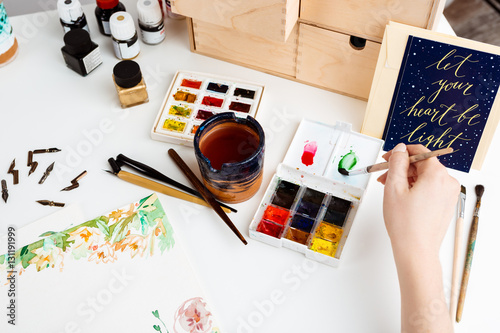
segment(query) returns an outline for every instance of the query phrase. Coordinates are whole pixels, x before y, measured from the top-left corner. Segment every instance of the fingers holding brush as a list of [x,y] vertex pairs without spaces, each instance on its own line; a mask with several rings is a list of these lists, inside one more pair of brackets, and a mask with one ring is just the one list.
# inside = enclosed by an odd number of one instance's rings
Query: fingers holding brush
[[[412,163],[409,165],[407,174],[409,186],[411,187],[417,181],[418,175],[429,171],[433,172],[437,166],[441,164],[437,158],[433,157],[428,159]],[[430,152],[430,150],[422,145],[421,144],[417,145],[406,145],[406,149],[409,156],[412,156]],[[388,172],[386,172],[378,177],[376,180],[384,185],[386,184]],[[393,153],[394,149],[381,156],[388,162]]]

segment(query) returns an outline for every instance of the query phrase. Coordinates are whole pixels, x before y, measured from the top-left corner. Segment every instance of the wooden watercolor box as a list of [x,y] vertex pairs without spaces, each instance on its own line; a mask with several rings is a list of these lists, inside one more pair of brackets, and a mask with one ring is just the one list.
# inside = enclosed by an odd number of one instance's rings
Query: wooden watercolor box
[[[269,37],[257,30],[249,31],[229,25],[225,20],[208,19],[202,9],[181,10],[180,4],[192,0],[175,0],[178,5],[177,12],[192,18],[188,20],[191,50],[197,53],[251,68],[282,77],[367,101],[375,69],[385,26],[391,19],[407,24],[421,26],[428,29],[435,28],[443,10],[444,0],[404,1],[377,0],[361,1],[300,0],[301,8],[297,23],[290,30],[287,24],[287,41]],[[250,25],[274,29],[255,19]],[[352,19],[334,20],[330,18],[339,15]],[[228,1],[217,1],[226,4],[221,6],[230,6]],[[285,22],[294,22],[288,16]],[[228,19],[234,14],[228,14]]]
[[354,167],[359,167],[375,163],[384,141],[351,131],[351,124],[339,122],[333,126],[308,120],[302,120],[283,161],[279,166],[269,185],[249,228],[250,237],[276,247],[285,247],[304,254],[309,258],[333,266],[338,265],[356,215],[367,187],[370,175],[364,175],[347,177],[338,172],[338,165],[345,159],[357,160]]
[[184,71],[178,71],[175,76],[169,88],[155,120],[151,132],[152,139],[177,144],[193,146],[193,141],[196,131],[203,121],[218,113],[227,112],[234,112],[237,116],[245,118],[249,115],[255,118],[257,114],[264,89],[263,85],[210,74]]

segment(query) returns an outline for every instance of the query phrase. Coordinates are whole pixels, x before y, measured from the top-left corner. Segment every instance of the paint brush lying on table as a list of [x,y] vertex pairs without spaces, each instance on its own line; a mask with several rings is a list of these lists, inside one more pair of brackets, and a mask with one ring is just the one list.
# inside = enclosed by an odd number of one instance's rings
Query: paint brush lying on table
[[246,246],[247,242],[243,236],[225,213],[212,194],[201,182],[187,165],[177,153],[174,149],[169,149],[168,152],[169,155],[174,161],[179,168],[186,176],[192,184],[220,217],[226,224],[237,236]]
[[[209,207],[212,207],[208,203],[201,199],[197,197],[167,186],[156,182],[146,178],[126,171],[121,170],[121,169],[113,158],[110,158],[108,161],[113,170],[114,171],[105,170],[105,171],[115,175],[121,179],[130,183],[170,196],[190,202]],[[222,208],[225,212],[230,213],[231,211],[227,208]]]
[[[346,176],[350,176],[361,175],[383,170],[389,169],[389,162],[384,162],[365,167],[357,170],[349,171],[344,168],[338,168],[339,173]],[[420,161],[439,156],[449,154],[453,152],[453,148],[449,147],[450,148],[441,149],[433,151],[415,155],[409,157],[410,164]]]

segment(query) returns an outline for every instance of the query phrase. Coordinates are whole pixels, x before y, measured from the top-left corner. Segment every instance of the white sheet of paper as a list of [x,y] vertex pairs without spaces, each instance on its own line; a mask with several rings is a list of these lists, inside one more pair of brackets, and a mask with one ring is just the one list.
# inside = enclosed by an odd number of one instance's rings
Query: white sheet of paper
[[[7,297],[11,286],[7,276],[11,268],[6,257],[0,257],[0,297],[4,309],[11,299],[15,300],[15,326],[8,323],[9,318],[0,321],[0,332],[108,332],[218,333],[219,329],[205,299],[195,274],[165,215],[158,198],[155,194],[136,203],[126,206],[101,217],[76,226],[59,233],[45,235],[39,246],[32,246],[25,250],[19,246],[15,269],[15,297]],[[61,226],[59,218],[50,221],[46,219],[44,227],[46,231],[59,231],[53,227]],[[29,256],[24,269],[19,261],[19,252]],[[41,234],[27,234],[21,231],[25,237],[37,237]],[[29,228],[34,232],[39,232],[40,228]]]

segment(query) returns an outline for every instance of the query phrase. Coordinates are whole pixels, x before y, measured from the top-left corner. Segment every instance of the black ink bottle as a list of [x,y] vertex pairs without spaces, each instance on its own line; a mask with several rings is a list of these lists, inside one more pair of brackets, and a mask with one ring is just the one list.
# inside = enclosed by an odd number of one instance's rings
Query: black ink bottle
[[86,30],[80,29],[73,29],[64,34],[64,41],[65,45],[61,50],[67,66],[84,77],[101,64],[102,60],[99,48],[97,44],[91,41],[90,35]]

